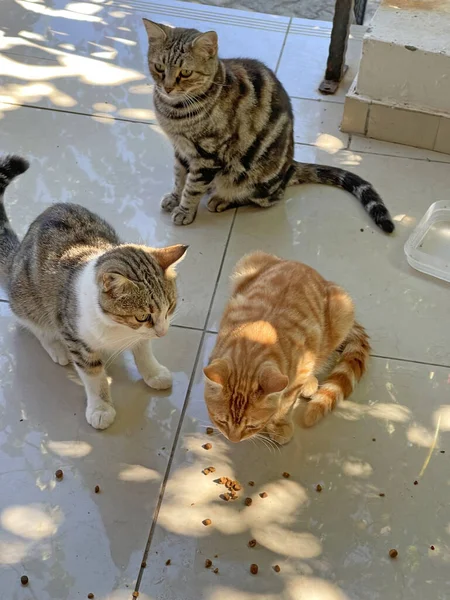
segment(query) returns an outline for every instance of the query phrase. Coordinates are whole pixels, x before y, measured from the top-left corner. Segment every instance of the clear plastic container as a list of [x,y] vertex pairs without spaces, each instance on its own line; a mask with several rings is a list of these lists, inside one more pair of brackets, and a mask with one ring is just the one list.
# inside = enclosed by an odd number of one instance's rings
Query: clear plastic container
[[409,264],[415,269],[425,273],[444,280],[450,283],[450,201],[438,201],[431,205],[426,213],[418,225],[405,244],[404,250]]

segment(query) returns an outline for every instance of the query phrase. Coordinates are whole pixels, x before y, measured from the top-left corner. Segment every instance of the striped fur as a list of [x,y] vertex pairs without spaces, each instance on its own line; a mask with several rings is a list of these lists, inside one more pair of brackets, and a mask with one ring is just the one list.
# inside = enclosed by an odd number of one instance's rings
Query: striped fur
[[[19,321],[36,336],[53,360],[60,365],[73,364],[84,384],[87,396],[86,418],[92,426],[102,429],[110,425],[115,416],[104,366],[103,351],[118,353],[127,348],[132,348],[136,364],[143,378],[150,387],[161,389],[171,386],[171,373],[157,362],[151,351],[150,339],[166,335],[176,304],[176,290],[174,266],[184,256],[187,247],[179,245],[158,249],[132,244],[122,244],[112,227],[97,215],[76,204],[55,204],[36,217],[21,243],[10,227],[1,195],[0,210],[0,269],[5,278],[11,307]],[[5,185],[28,164],[23,159],[8,157],[0,162],[0,181]]]
[[213,194],[208,203],[209,211],[220,212],[236,206],[253,205],[268,208],[281,199],[287,186],[305,183],[325,184],[341,188],[353,194],[378,226],[387,233],[394,231],[394,224],[384,203],[371,184],[354,174],[339,168],[296,162],[294,158],[293,115],[290,99],[282,85],[273,72],[259,61],[248,59],[219,60],[217,36],[214,32],[201,33],[193,29],[172,28],[143,19],[149,38],[148,65],[155,83],[154,98],[155,110],[159,123],[172,142],[175,150],[175,183],[173,191],[162,199],[162,208],[171,213],[174,224],[185,225],[193,222],[201,198],[209,192]]
[[[337,402],[347,397],[364,373],[370,350],[367,333],[355,320],[353,301],[342,288],[324,279],[313,269],[299,262],[284,260],[262,252],[256,252],[243,258],[236,266],[233,276],[234,286],[223,315],[216,344],[208,365],[205,369],[205,400],[212,420],[227,438],[236,442],[263,432],[279,443],[287,443],[293,435],[292,411],[298,397],[310,398],[304,417],[306,426],[311,426],[335,406]],[[327,366],[338,349],[340,354],[337,364],[320,388],[317,377]]]

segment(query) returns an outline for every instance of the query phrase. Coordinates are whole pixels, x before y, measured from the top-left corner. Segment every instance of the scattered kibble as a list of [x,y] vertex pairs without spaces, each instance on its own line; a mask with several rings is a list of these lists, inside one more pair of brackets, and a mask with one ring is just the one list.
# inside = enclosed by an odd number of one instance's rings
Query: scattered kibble
[[220,496],[223,500],[227,502],[231,500],[231,495],[229,493],[225,493]]
[[21,584],[24,586],[28,585],[29,580],[27,576],[26,575],[22,575],[24,576],[21,576]]
[[205,568],[209,569],[212,565],[212,561],[210,559],[206,559],[205,562]]
[[100,491],[100,488],[97,484],[94,489],[94,490],[97,495]]
[[207,474],[214,473],[216,471],[215,467],[211,466],[211,467],[206,468],[202,471],[204,475],[209,475]]
[[282,472],[284,473],[282,474],[284,478],[288,478],[290,477],[290,473],[286,472]]
[[416,479],[414,482],[414,485],[418,485],[418,481]]
[[249,486],[253,487],[255,484],[255,482],[253,481],[249,481],[248,484]]
[[233,490],[238,491],[240,491],[242,489],[240,484],[236,481],[232,483],[232,486]]
[[376,440],[376,438],[372,438],[372,441],[375,442]]
[[258,565],[256,564],[251,564],[250,569],[251,574],[256,575],[258,572]]
[[147,564],[144,560],[141,564],[141,568],[146,568]]
[[218,556],[217,554],[213,556],[215,557],[213,558],[216,558],[217,560]]
[[393,559],[397,558],[398,554],[398,551],[396,549],[393,549],[389,550],[389,556]]
[[139,597],[139,593],[138,591],[134,591],[132,595],[133,595],[133,598],[137,598]]
[[321,484],[317,484],[316,486],[316,490],[317,492],[321,492],[323,488],[322,488]]
[[430,548],[431,550],[435,550],[435,546],[433,545],[431,545]]
[[380,498],[381,497],[385,497],[385,493],[381,493],[383,492],[379,493]]
[[273,568],[275,572],[279,573],[281,570],[280,566],[279,565],[275,565]]
[[89,593],[87,596],[88,599],[91,600],[95,598],[93,597],[95,597],[93,593]]
[[213,435],[214,431],[215,430],[211,427],[207,427],[206,430],[206,434],[209,435]]
[[364,229],[362,228],[361,227],[360,232],[364,232]]
[[252,498],[248,497],[245,500],[245,504],[246,506],[250,506],[252,503]]
[[445,452],[445,450],[441,450],[440,453],[444,454]]
[[167,559],[169,560],[166,560],[166,566],[169,566],[171,563],[171,559]]
[[268,497],[268,496],[267,492],[263,492],[259,494],[262,499],[263,497],[263,499]]
[[205,450],[210,450],[212,448],[212,444],[211,443],[207,443],[202,446]]
[[60,469],[59,469],[55,472],[55,476],[57,480],[62,480],[64,476],[63,471]]
[[257,543],[255,539],[251,539],[250,541],[249,539],[248,545],[250,548],[254,548],[255,547]]
[[203,520],[202,522],[204,526],[210,526],[212,523],[211,519],[208,518],[208,519]]
[[213,571],[214,574],[218,574],[219,573],[219,569],[217,568],[216,567]]

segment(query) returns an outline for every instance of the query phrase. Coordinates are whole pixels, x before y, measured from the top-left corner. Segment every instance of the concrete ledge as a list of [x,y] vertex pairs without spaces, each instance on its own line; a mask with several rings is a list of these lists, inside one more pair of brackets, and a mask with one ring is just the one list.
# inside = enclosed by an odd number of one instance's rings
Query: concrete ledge
[[433,112],[421,110],[406,104],[399,105],[388,101],[383,102],[371,99],[357,92],[356,79],[346,96],[341,130],[347,133],[354,133],[377,139],[450,154],[450,115],[440,112]]

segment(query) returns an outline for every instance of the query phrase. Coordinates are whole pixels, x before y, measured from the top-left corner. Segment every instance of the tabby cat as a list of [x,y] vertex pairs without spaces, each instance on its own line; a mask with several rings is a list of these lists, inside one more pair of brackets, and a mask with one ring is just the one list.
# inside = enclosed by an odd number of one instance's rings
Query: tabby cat
[[194,29],[174,28],[143,19],[149,40],[148,63],[151,75],[155,83],[154,104],[157,118],[162,128],[171,140],[175,150],[175,184],[172,192],[163,197],[161,204],[163,210],[171,212],[173,223],[186,226],[194,221],[200,199],[209,191],[214,191],[208,203],[209,211],[220,212],[233,207],[247,205],[270,207],[281,199],[287,186],[305,183],[327,184],[344,189],[356,197],[377,225],[388,234],[394,230],[394,224],[384,203],[371,184],[354,174],[338,168],[294,161],[293,114],[290,99],[282,85],[273,72],[258,60],[234,59],[221,60],[218,56],[218,38],[214,31],[202,33]]
[[5,189],[13,178],[27,170],[28,164],[22,157],[10,156],[0,160],[0,271],[6,281],[11,308],[21,324],[36,336],[53,361],[61,365],[73,363],[85,387],[87,398],[86,420],[96,429],[105,429],[114,421],[115,415],[102,355],[103,351],[118,352],[131,347],[138,370],[147,384],[153,389],[165,389],[171,386],[172,378],[168,369],[157,362],[152,352],[150,339],[166,335],[177,298],[174,267],[184,256],[188,246],[180,245],[157,249],[135,244],[123,244],[111,226],[98,216],[79,205],[67,203],[55,204],[36,217],[21,243],[9,223],[3,202]]
[[[211,420],[230,441],[238,442],[259,433],[265,433],[280,444],[288,443],[293,434],[292,412],[298,396],[310,398],[303,416],[305,426],[312,426],[341,400],[347,398],[364,373],[370,350],[368,337],[363,327],[355,321],[353,302],[344,289],[322,278],[317,271],[301,263],[283,259],[261,252],[256,252],[241,259],[236,266],[232,278],[234,286],[220,325],[217,341],[208,365],[205,369],[205,399]],[[339,359],[323,384],[319,388],[317,377],[334,356],[338,350]]]

